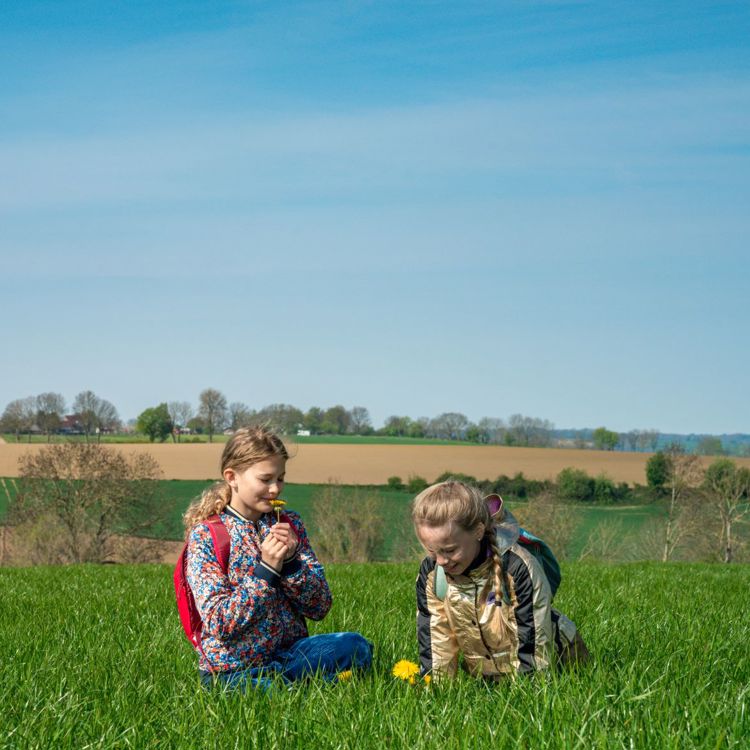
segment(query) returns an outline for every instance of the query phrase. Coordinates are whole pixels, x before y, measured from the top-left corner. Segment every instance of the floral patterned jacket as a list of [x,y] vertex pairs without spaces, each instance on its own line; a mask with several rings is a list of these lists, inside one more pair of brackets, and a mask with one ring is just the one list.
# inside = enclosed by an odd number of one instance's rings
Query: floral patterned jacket
[[290,561],[285,563],[280,574],[262,564],[260,546],[274,520],[272,514],[265,514],[255,523],[226,511],[219,515],[228,531],[231,543],[227,575],[223,573],[218,562],[209,529],[206,524],[197,524],[189,535],[186,567],[187,579],[203,622],[199,668],[205,671],[223,671],[262,666],[272,660],[273,654],[308,635],[305,618],[320,620],[326,615],[332,605],[332,597],[323,570],[312,549],[299,515],[289,510],[286,514],[299,540],[297,555]]

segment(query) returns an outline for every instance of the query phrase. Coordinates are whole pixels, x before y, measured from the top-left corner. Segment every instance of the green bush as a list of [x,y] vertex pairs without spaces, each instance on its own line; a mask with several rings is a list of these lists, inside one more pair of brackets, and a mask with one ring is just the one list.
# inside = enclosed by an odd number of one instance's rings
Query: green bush
[[409,493],[415,495],[421,492],[429,486],[427,481],[423,477],[417,476],[409,476],[407,483],[407,489]]
[[646,465],[646,476],[648,487],[658,494],[663,494],[665,486],[669,479],[670,465],[669,459],[663,451],[659,451],[649,458]]
[[387,485],[389,489],[395,490],[399,491],[405,488],[403,483],[401,477],[395,475],[387,478]]
[[617,488],[614,482],[605,475],[600,473],[594,480],[594,487],[593,498],[596,503],[610,503],[614,502],[618,499],[617,494]]
[[567,501],[590,502],[594,500],[596,485],[595,480],[588,475],[584,470],[569,467],[562,470],[557,477],[557,484],[558,496],[562,499]]
[[478,485],[478,480],[474,476],[458,472],[445,471],[436,478],[435,482],[438,483],[450,480],[462,482],[471,485]]
[[554,484],[546,480],[534,480],[525,477],[522,472],[518,472],[512,478],[502,474],[493,481],[480,482],[480,488],[487,494],[496,493],[507,499],[513,498],[523,500],[549,491],[554,489]]

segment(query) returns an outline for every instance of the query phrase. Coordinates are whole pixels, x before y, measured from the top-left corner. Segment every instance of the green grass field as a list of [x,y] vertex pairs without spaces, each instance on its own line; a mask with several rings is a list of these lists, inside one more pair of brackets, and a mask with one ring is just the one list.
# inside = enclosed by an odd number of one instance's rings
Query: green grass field
[[[659,506],[649,505],[621,507],[615,506],[588,506],[580,505],[575,508],[580,513],[581,523],[569,550],[573,559],[581,553],[590,534],[598,524],[604,521],[617,524],[624,534],[637,534],[640,528],[661,513]],[[378,492],[381,498],[386,527],[389,531],[377,555],[377,560],[386,561],[395,557],[404,557],[393,547],[411,534],[408,516],[412,496],[405,492],[389,490],[382,488],[371,488]],[[181,540],[183,536],[182,514],[191,501],[199,495],[212,482],[183,480],[165,480],[160,482],[169,511],[164,523],[155,530],[160,539]],[[317,485],[287,484],[283,494],[290,508],[300,513],[310,532],[314,543],[315,527],[312,500],[314,493],[321,488]],[[15,491],[15,479],[0,478],[0,523],[7,509],[8,499]],[[519,503],[510,502],[509,507],[519,506]]]
[[[97,442],[95,437],[90,437],[88,441],[84,435],[53,435],[50,440],[44,435],[35,434],[31,435],[21,435],[20,441],[17,441],[15,435],[6,433],[0,436],[8,443],[18,443],[22,444],[35,443],[46,443],[50,442],[54,443],[65,442]],[[110,435],[102,435],[100,443],[148,443],[150,442],[147,436],[138,434],[114,434]],[[214,436],[214,442],[225,442],[226,438],[223,436]],[[208,442],[207,436],[195,436],[201,439],[195,442]]]
[[417,660],[414,632],[414,565],[329,566],[328,574],[336,602],[327,620],[312,624],[312,633],[358,630],[376,644],[374,672],[342,684],[307,683],[274,695],[206,693],[198,684],[195,657],[179,627],[168,566],[91,566],[0,570],[0,643],[4,644],[0,667],[0,745],[4,748],[305,748],[494,748],[561,749],[747,748],[750,735],[750,658],[750,621],[747,616],[748,566],[631,564],[615,566],[577,563],[568,565],[556,604],[578,623],[594,659],[578,672],[501,684],[485,684],[465,677],[426,689],[392,679],[390,669],[398,659]]
[[291,438],[294,442],[314,444],[349,444],[404,445],[458,445],[474,446],[478,444],[466,441],[431,438],[392,437],[384,436],[328,435],[316,435],[314,436],[295,436]]

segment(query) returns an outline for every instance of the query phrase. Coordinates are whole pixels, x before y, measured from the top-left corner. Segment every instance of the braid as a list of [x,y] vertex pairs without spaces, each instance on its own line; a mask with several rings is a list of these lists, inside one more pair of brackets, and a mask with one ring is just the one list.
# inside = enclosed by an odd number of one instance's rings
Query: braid
[[494,577],[494,588],[496,600],[498,604],[502,601],[503,595],[503,589],[502,585],[503,575],[503,570],[500,550],[497,544],[496,534],[494,524],[490,523],[486,528],[484,538],[486,539],[492,554]]

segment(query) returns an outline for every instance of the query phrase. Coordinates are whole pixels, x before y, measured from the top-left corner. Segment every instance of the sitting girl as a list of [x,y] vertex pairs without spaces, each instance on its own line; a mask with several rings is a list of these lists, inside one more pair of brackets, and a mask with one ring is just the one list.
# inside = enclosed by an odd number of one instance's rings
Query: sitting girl
[[519,525],[496,494],[484,499],[477,489],[457,481],[447,481],[427,488],[415,498],[411,512],[416,534],[429,556],[423,560],[417,581],[417,633],[422,674],[431,674],[433,678],[456,675],[460,653],[465,667],[473,676],[497,679],[506,675],[525,674],[548,669],[556,657],[559,664],[584,660],[588,652],[573,622],[551,607],[552,591],[542,565],[528,549],[519,542]]
[[[221,459],[222,481],[205,491],[200,499],[188,508],[184,518],[188,537],[186,575],[202,624],[199,648],[199,668],[204,686],[219,684],[229,688],[270,687],[274,675],[288,682],[317,673],[330,680],[353,668],[369,668],[372,656],[372,645],[358,633],[336,633],[309,637],[305,618],[320,620],[327,614],[333,601],[324,572],[309,543],[302,521],[296,513],[287,512],[281,520],[273,512],[283,487],[288,454],[282,440],[264,428],[239,429],[226,444]],[[226,573],[222,568],[207,520],[216,514],[228,532],[230,543]]]

